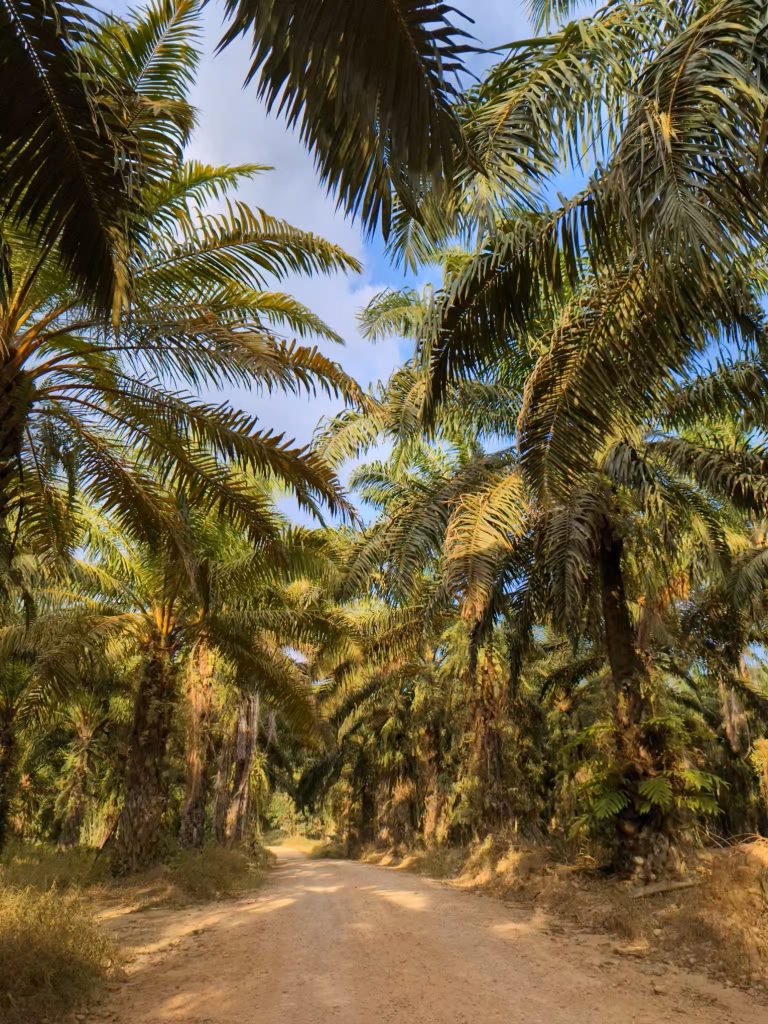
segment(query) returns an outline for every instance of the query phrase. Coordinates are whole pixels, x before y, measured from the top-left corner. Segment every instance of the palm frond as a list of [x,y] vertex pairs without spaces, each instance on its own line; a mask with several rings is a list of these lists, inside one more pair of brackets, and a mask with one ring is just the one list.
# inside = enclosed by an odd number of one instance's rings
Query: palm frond
[[351,6],[342,0],[321,0],[309,15],[297,0],[226,0],[229,23],[221,47],[243,34],[251,38],[252,62],[248,77],[259,79],[258,93],[268,108],[284,112],[290,125],[299,125],[302,139],[315,156],[321,179],[337,196],[341,207],[360,216],[369,229],[380,223],[386,236],[389,230],[393,190],[411,210],[420,187],[438,186],[452,179],[455,151],[463,146],[460,127],[451,106],[455,93],[450,77],[461,68],[461,57],[468,48],[464,34],[450,23],[450,8],[431,0],[371,0]]
[[49,0],[7,0],[0,11],[0,69],[6,81],[15,83],[0,102],[0,187],[3,217],[28,229],[47,248],[57,247],[78,284],[105,310],[111,311],[127,300],[127,241],[129,234],[129,194],[134,183],[134,172],[123,162],[120,143],[107,119],[99,92],[117,92],[116,84],[98,76],[85,51],[94,35],[94,23],[86,5],[78,2],[54,3]]
[[445,541],[445,585],[449,591],[458,594],[463,615],[470,622],[478,622],[488,605],[501,567],[521,535],[528,527],[529,515],[525,485],[519,474],[513,471],[491,478],[481,490],[462,496],[448,524]]

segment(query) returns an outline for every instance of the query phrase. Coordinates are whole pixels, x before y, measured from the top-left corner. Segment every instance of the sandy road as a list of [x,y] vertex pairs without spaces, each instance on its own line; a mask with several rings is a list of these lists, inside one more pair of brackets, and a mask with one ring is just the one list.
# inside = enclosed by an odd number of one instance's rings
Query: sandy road
[[251,899],[186,911],[154,911],[125,918],[114,924],[120,939],[133,948],[135,958],[128,978],[93,1019],[112,1019],[124,1024],[487,1024],[658,1024],[669,1021],[703,1024],[755,1024],[768,1018],[768,1008],[738,991],[726,989],[697,975],[612,954],[612,940],[566,929],[518,907],[466,893],[399,871],[350,862],[308,860],[296,852],[280,849],[280,864],[263,891]]

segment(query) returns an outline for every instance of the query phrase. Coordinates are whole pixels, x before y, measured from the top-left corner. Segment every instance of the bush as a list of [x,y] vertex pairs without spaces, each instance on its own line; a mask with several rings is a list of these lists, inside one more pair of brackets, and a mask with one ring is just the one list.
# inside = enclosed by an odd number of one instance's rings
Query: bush
[[303,822],[302,817],[290,795],[282,791],[278,790],[272,793],[266,813],[266,819],[269,829],[288,836],[295,836],[301,833]]
[[18,889],[28,888],[43,892],[54,887],[59,892],[77,889],[82,893],[109,902],[116,900],[131,903],[137,910],[165,906],[178,906],[193,902],[232,898],[258,886],[275,860],[274,854],[255,843],[245,847],[230,849],[212,845],[200,850],[183,850],[176,846],[169,850],[166,861],[137,874],[116,880],[111,877],[107,857],[96,859],[93,852],[81,848],[63,851],[43,847],[19,845],[7,853],[0,864],[0,885]]
[[199,901],[231,898],[256,886],[262,881],[264,872],[274,860],[273,856],[261,847],[247,851],[242,849],[230,849],[218,846],[209,846],[200,851],[186,850],[178,853],[167,866],[168,879],[184,898]]
[[74,893],[61,893],[54,888],[42,893],[30,887],[0,889],[0,1020],[5,1024],[27,1024],[47,1018],[57,1020],[82,1003],[107,979],[114,966],[114,949]]
[[248,858],[251,864],[252,871],[265,872],[276,865],[277,859],[276,855],[259,843],[254,842],[248,845],[247,850]]
[[337,840],[329,840],[324,842],[319,842],[312,846],[308,853],[310,859],[348,859],[347,845]]

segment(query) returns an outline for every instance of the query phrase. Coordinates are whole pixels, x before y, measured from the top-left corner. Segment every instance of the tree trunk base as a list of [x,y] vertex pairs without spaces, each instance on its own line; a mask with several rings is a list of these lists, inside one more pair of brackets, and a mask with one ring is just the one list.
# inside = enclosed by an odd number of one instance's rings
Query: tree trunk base
[[619,874],[642,884],[649,884],[660,880],[678,878],[685,866],[678,847],[666,833],[650,825],[642,825],[632,837],[620,833],[619,849],[616,861],[616,867]]
[[205,805],[197,803],[193,808],[187,809],[183,817],[179,835],[180,844],[187,849],[199,849],[203,847],[205,836]]

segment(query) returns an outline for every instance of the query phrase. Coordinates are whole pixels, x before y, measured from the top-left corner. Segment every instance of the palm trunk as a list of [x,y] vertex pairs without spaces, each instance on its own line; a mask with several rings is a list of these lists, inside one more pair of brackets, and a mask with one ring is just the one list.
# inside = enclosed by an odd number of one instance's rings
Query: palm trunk
[[217,771],[214,786],[214,794],[212,814],[212,830],[216,842],[223,844],[226,838],[226,824],[230,801],[230,788],[229,784],[232,768],[234,745],[237,736],[233,735],[223,738],[219,753]]
[[0,724],[0,850],[1,852],[8,838],[8,822],[13,779],[15,744],[15,739],[11,721],[5,721]]
[[[12,510],[12,495],[13,481],[18,475],[25,426],[32,403],[33,389],[32,379],[15,365],[15,352],[12,348],[0,362],[0,574],[7,570],[13,558],[14,538],[9,520]],[[0,722],[0,851],[8,839],[8,819],[12,792],[15,751],[15,741],[12,717]]]
[[228,845],[240,842],[246,837],[250,794],[250,779],[257,739],[259,716],[259,696],[249,696],[244,699],[241,705],[237,725],[234,764],[234,775],[232,785],[232,795],[227,814],[225,830],[225,837]]
[[159,854],[164,814],[167,808],[166,756],[172,711],[172,672],[169,653],[164,650],[155,650],[145,669],[136,699],[133,723],[124,781],[124,804],[118,825],[112,859],[113,873],[122,874],[137,871],[155,862]]
[[617,823],[617,868],[623,873],[630,873],[640,863],[650,872],[655,868],[650,862],[651,857],[665,858],[670,842],[664,837],[665,825],[664,815],[658,807],[649,812],[640,809],[639,785],[659,772],[660,763],[659,753],[643,725],[649,713],[647,694],[650,682],[646,666],[637,649],[636,637],[627,602],[622,565],[623,542],[606,519],[602,535],[600,548],[601,592],[606,648],[614,686],[614,719],[617,757],[629,805],[620,813]]
[[189,848],[201,848],[204,844],[206,808],[209,793],[212,756],[210,729],[213,711],[212,660],[210,650],[201,643],[190,663],[187,688],[189,721],[187,748],[186,790],[179,837],[182,845]]
[[78,845],[87,807],[87,799],[84,787],[84,768],[79,764],[76,776],[72,784],[65,793],[61,808],[62,813],[61,824],[58,840],[58,845],[64,849]]
[[0,363],[0,558],[6,567],[13,557],[13,541],[7,520],[10,511],[12,482],[18,474],[25,426],[32,403],[33,389],[32,379],[14,364],[14,354],[13,349]]
[[375,793],[368,780],[364,780],[360,801],[360,827],[359,832],[361,844],[365,846],[373,843],[376,837],[376,804]]
[[721,702],[721,713],[723,729],[731,752],[742,759],[747,756],[752,746],[748,718],[743,703],[734,688],[721,676],[718,681],[718,689]]
[[625,732],[633,732],[640,723],[642,711],[642,687],[647,678],[644,662],[637,651],[635,633],[627,605],[622,566],[623,542],[613,531],[610,524],[606,524],[601,541],[600,555],[602,608],[605,628],[606,647],[616,694],[616,725]]
[[347,840],[348,852],[350,856],[356,856],[362,847],[373,843],[376,833],[376,803],[375,788],[371,781],[370,774],[370,762],[367,754],[364,749],[360,754],[356,763],[352,782],[355,801],[358,809],[355,821],[351,823]]
[[437,845],[441,839],[443,813],[445,802],[445,797],[440,788],[440,778],[442,770],[441,743],[440,727],[430,723],[425,730],[425,748],[423,761],[425,765],[424,794],[421,829],[425,843],[429,846]]
[[503,753],[500,727],[501,711],[497,697],[493,669],[486,663],[477,667],[474,674],[474,698],[472,704],[472,738],[470,768],[471,777],[479,780],[481,788],[482,808],[482,820],[476,823],[486,828],[497,829],[510,815],[509,803],[504,790],[504,774]]

